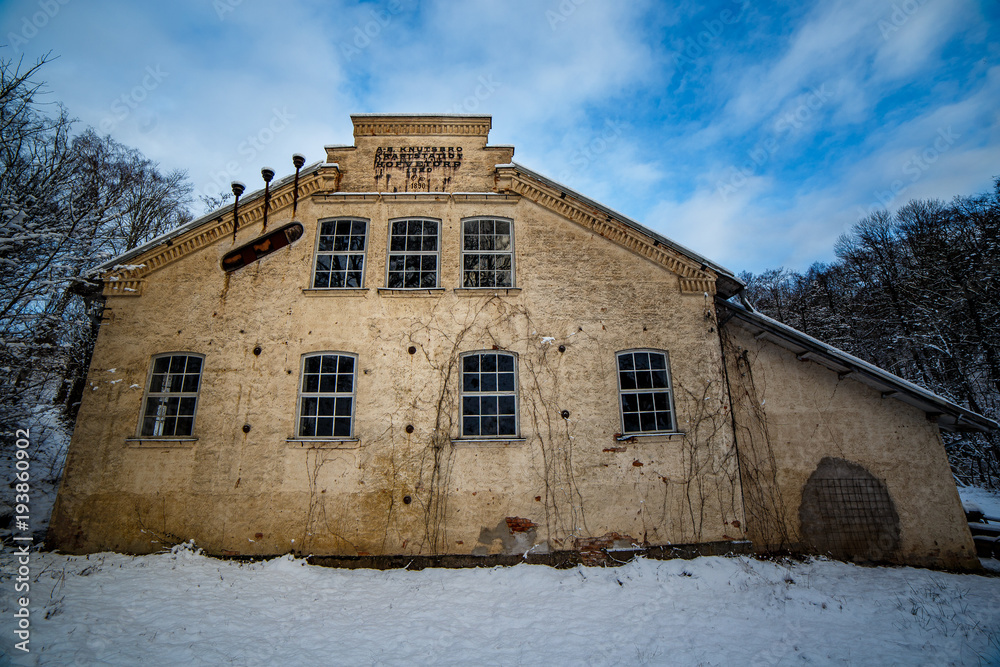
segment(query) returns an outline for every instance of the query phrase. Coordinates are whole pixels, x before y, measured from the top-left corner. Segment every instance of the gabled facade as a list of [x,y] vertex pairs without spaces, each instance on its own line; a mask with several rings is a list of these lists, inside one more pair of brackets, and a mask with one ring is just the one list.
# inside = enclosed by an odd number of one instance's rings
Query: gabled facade
[[778,333],[781,326],[729,301],[743,286],[732,273],[603,206],[512,162],[513,147],[488,145],[489,116],[400,116],[354,115],[355,145],[326,147],[326,159],[241,200],[100,267],[106,310],[50,530],[51,545],[69,552],[154,550],[189,538],[212,554],[267,555],[291,552],[344,557],[530,554],[695,545],[800,548],[846,557],[974,568],[974,551],[939,437],[938,427],[993,429],[996,425],[874,368],[856,369],[827,348],[805,354]]

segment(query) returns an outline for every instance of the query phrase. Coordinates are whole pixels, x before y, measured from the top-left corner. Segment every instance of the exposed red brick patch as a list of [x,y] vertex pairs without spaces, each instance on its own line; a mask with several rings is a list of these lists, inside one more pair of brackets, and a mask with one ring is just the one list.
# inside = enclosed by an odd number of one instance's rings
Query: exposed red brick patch
[[574,546],[580,554],[582,564],[593,566],[606,564],[607,558],[607,550],[613,547],[617,541],[637,542],[632,537],[614,532],[610,532],[598,537],[584,538],[577,538],[574,542]]
[[734,527],[739,528],[741,525],[740,521],[738,520],[733,520],[731,523]]
[[534,500],[537,502],[540,502],[541,500],[541,496],[535,496]]
[[627,447],[621,446],[623,447],[612,447],[604,448],[602,452],[618,453],[627,451]]
[[529,519],[518,517],[506,517],[506,523],[509,529],[512,533],[521,532],[526,532],[538,526]]
[[261,539],[264,537],[263,533],[257,532],[254,537],[256,538],[254,539]]
[[637,460],[634,460],[632,464],[635,467],[641,467],[644,465],[641,461]]

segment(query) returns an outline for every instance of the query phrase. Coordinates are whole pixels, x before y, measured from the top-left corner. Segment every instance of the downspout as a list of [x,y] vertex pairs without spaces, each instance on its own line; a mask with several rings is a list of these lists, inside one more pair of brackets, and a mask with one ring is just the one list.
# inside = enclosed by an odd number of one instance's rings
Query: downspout
[[[719,341],[724,381],[726,386],[726,391],[730,409],[730,419],[734,445],[736,452],[741,501],[741,506],[743,510],[743,533],[749,540],[745,494],[742,473],[743,468],[738,436],[737,422],[735,416],[735,406],[732,398],[731,385],[728,370],[728,363],[725,344],[722,335],[722,328],[734,317],[734,313],[729,313],[722,321],[718,321],[718,305],[716,304],[717,333]],[[738,294],[742,302],[746,303],[742,288]]]

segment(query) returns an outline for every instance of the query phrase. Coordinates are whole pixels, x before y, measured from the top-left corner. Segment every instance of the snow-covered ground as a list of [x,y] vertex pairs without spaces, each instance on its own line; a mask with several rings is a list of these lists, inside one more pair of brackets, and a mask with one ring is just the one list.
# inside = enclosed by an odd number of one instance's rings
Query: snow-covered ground
[[12,559],[8,553],[3,558],[0,646],[13,665],[806,665],[967,665],[1000,664],[1000,578],[950,574],[910,568],[866,568],[838,562],[773,563],[744,558],[705,557],[690,561],[637,560],[622,567],[561,570],[523,564],[510,568],[406,571],[340,570],[311,566],[290,556],[253,564],[215,560],[177,546],[172,553],[138,557],[109,554],[75,557],[37,553],[31,564],[31,653],[14,650]]
[[1000,493],[978,487],[970,486],[958,487],[959,493],[964,505],[973,504],[979,507],[985,515],[1000,519]]

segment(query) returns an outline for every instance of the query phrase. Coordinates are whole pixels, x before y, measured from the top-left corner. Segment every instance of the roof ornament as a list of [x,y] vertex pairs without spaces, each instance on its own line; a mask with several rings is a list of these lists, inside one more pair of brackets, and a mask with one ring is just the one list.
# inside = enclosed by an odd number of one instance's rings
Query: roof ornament
[[305,156],[296,152],[292,157],[293,164],[296,169],[294,183],[293,206],[293,219],[297,209],[299,174],[302,167],[305,163]]
[[245,184],[239,181],[234,181],[230,184],[235,198],[233,217],[233,240],[235,244],[238,228],[238,208],[240,196],[242,195],[245,190]]
[[261,169],[262,178],[265,182],[264,208],[263,217],[263,224],[262,231],[266,231],[267,227],[267,221],[270,199],[269,185],[275,174],[274,170],[266,166]]

